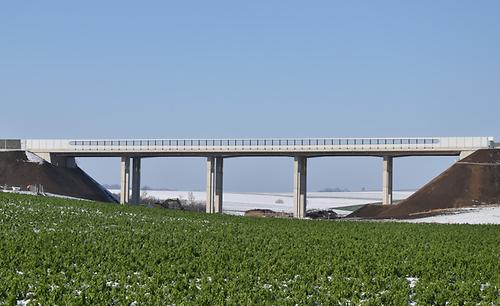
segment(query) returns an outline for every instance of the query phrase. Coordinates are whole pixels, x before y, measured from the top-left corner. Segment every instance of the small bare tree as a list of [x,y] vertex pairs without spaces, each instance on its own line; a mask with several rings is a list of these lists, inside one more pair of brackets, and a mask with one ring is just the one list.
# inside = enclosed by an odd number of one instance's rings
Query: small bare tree
[[187,201],[188,205],[194,205],[195,203],[195,198],[193,192],[189,192],[187,196]]

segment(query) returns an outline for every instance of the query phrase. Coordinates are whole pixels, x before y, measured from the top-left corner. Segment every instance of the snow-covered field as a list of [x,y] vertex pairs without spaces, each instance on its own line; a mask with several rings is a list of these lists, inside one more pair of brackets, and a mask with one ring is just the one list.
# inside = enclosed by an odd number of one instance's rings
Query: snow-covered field
[[[293,197],[291,193],[240,193],[224,192],[223,199],[223,211],[227,213],[236,214],[242,214],[246,211],[252,209],[270,209],[279,212],[292,212],[293,208]],[[308,192],[307,209],[328,209],[333,208],[339,215],[346,215],[353,211],[342,209],[343,207],[357,205],[361,205],[370,203],[381,202],[383,192],[373,191],[365,192]],[[198,191],[177,191],[155,190],[146,190],[141,193],[160,199],[175,198],[188,199],[191,192],[195,201],[206,201],[206,193]],[[406,199],[414,191],[395,191],[392,197],[396,200]],[[109,190],[113,193],[119,193],[119,190]]]
[[[244,193],[224,192],[223,203],[223,212],[231,214],[241,215],[246,211],[252,209],[270,209],[279,212],[287,212],[291,213],[293,209],[293,197],[291,193]],[[368,191],[364,192],[308,192],[307,209],[332,209],[340,215],[346,215],[352,212],[353,208],[347,210],[346,206],[362,205],[372,203],[381,202],[382,195],[382,191]],[[405,220],[402,222],[423,223],[453,223],[460,224],[464,223],[473,224],[500,224],[500,205],[496,207],[468,208],[452,210],[437,216],[415,219]],[[192,193],[192,200],[203,202],[206,200],[206,192],[196,191],[142,190],[142,195],[152,196],[161,200],[172,198],[176,198],[188,200]],[[393,195],[394,200],[401,200],[410,196],[414,191],[395,191]],[[119,193],[119,190],[111,189],[111,193]]]
[[405,220],[405,222],[419,223],[442,223],[465,224],[500,224],[500,204],[499,206],[487,207],[463,208],[454,210],[442,215],[435,216],[417,219]]

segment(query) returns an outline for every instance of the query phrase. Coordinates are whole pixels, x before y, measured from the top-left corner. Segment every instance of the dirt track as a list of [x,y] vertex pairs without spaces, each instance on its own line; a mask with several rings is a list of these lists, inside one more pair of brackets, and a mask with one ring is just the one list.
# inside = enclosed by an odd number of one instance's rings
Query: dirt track
[[347,217],[378,218],[412,218],[432,215],[443,209],[467,207],[482,205],[500,204],[500,150],[496,149],[486,149],[477,151],[468,157],[459,161],[405,200],[396,205],[385,206],[379,205],[366,205],[352,213]]
[[46,162],[41,164],[29,162],[24,151],[17,151],[15,152],[0,152],[0,185],[14,186],[19,187],[23,190],[27,190],[28,185],[42,184],[45,192],[92,200],[110,202],[116,202],[110,195],[100,188],[99,184],[96,182],[82,170],[78,168],[71,169],[62,167],[58,167]]

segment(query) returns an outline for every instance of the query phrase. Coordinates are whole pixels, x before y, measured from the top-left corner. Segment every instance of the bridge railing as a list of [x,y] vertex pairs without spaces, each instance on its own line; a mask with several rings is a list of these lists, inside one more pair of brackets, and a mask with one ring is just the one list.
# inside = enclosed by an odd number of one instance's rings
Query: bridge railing
[[27,150],[64,152],[85,151],[118,151],[204,151],[208,152],[217,151],[339,151],[354,151],[361,150],[365,151],[388,150],[460,150],[485,148],[494,147],[493,137],[406,137],[402,138],[283,138],[239,139],[119,139],[79,140],[49,139],[34,139],[25,141]]

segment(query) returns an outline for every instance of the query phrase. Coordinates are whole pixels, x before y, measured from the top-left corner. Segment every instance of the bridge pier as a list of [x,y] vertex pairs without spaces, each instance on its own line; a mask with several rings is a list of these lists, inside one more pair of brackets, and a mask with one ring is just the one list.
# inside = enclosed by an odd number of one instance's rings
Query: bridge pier
[[122,155],[121,160],[121,175],[120,184],[121,188],[120,195],[120,204],[124,204],[129,203],[130,189],[130,158]]
[[382,200],[383,205],[389,205],[393,203],[393,198],[392,200],[393,194],[393,157],[391,156],[384,156],[383,159],[383,202]]
[[139,157],[135,157],[131,160],[133,160],[132,173],[132,190],[131,203],[136,204],[140,204],[140,196],[141,174],[141,158]]
[[294,207],[293,216],[296,218],[303,218],[306,216],[307,194],[307,157],[303,156],[296,156],[294,159]]
[[223,158],[211,156],[207,158],[207,188],[206,213],[222,213],[223,195]]

